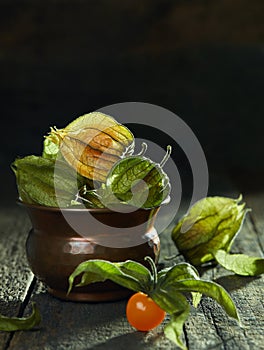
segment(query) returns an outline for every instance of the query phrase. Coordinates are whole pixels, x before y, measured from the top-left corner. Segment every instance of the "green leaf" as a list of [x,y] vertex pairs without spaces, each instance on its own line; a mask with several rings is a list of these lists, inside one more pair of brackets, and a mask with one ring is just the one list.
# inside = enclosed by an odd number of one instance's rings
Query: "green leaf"
[[[169,288],[174,285],[175,282],[188,279],[199,279],[199,274],[197,270],[191,265],[187,263],[180,263],[172,267],[165,269],[161,270],[158,274],[158,279],[159,283],[158,284],[159,288],[165,290]],[[197,292],[191,292],[194,307],[198,307],[199,304],[202,296],[202,294]]]
[[239,318],[236,307],[231,297],[227,291],[223,287],[216,283],[211,281],[199,280],[185,280],[174,283],[173,288],[174,289],[179,292],[198,292],[206,295],[214,299],[225,311],[229,316],[239,321]]
[[159,284],[160,288],[165,289],[176,282],[183,280],[190,279],[199,279],[199,275],[198,272],[195,267],[194,267],[188,263],[180,263],[166,269],[162,270],[158,273]]
[[0,331],[12,331],[27,330],[31,329],[36,326],[40,323],[41,319],[40,313],[35,303],[32,303],[32,313],[30,316],[26,317],[20,317],[22,318],[16,317],[8,317],[1,315],[0,316]]
[[71,291],[76,277],[82,275],[81,282],[76,286],[82,286],[96,282],[102,282],[108,279],[122,286],[135,291],[140,291],[147,294],[165,311],[171,316],[171,320],[165,328],[165,335],[183,349],[187,349],[181,339],[183,330],[183,326],[189,314],[190,306],[186,298],[182,293],[188,292],[192,293],[194,306],[197,307],[201,298],[202,293],[216,300],[223,308],[229,316],[234,318],[239,321],[239,319],[235,305],[230,296],[224,288],[214,282],[201,280],[196,269],[188,263],[181,263],[171,267],[163,269],[157,273],[155,264],[150,257],[146,257],[150,264],[152,269],[152,273],[143,265],[137,262],[131,260],[115,263],[99,259],[91,260],[81,263],[69,277],[69,288],[68,293]]
[[183,310],[176,315],[172,315],[171,318],[170,322],[165,326],[164,333],[167,338],[173,342],[183,350],[187,350],[187,348],[182,341],[181,338],[183,331],[183,326],[189,315],[189,308],[185,309],[187,310]]
[[214,253],[214,256],[217,262],[226,269],[232,271],[238,275],[247,276],[256,276],[264,273],[264,259],[257,257],[253,257],[243,254],[228,254],[223,250],[219,250]]
[[208,261],[213,260],[213,252],[221,249],[229,251],[234,240],[239,232],[248,209],[245,209],[245,203],[239,204],[241,197],[237,199],[222,197],[208,197],[199,201],[192,206],[190,210],[178,223],[174,228],[172,232],[172,239],[180,252],[184,255],[186,259],[196,266],[198,266]]
[[202,293],[196,292],[191,292],[192,298],[192,303],[195,308],[199,308],[198,307],[201,301],[202,297]]
[[142,288],[145,293],[151,290],[152,286],[153,278],[149,270],[145,266],[141,264],[131,260],[128,260],[124,262],[118,262],[114,264],[121,270],[121,271],[127,275],[134,277],[138,282],[139,280],[142,287]]
[[190,307],[185,297],[181,293],[173,291],[159,289],[159,290],[151,294],[151,298],[165,311],[170,315],[170,321],[165,327],[164,332],[166,337],[176,344],[182,349],[185,350],[187,349],[181,339],[182,338],[183,328],[184,324],[188,317],[190,311]]
[[12,165],[12,168],[16,176],[19,195],[23,202],[31,204],[38,204],[47,206],[58,207],[56,206],[66,207],[71,205],[71,201],[75,199],[79,187],[83,185],[85,180],[78,175],[66,162],[52,159],[48,159],[32,155],[23,158],[19,158],[14,161]]
[[[130,289],[134,291],[145,291],[145,284],[148,277],[150,273],[143,269],[142,268],[143,265],[133,261],[128,261],[121,263],[115,263],[104,260],[95,259],[93,260],[86,261],[80,264],[69,277],[69,286],[68,293],[71,291],[75,278],[81,274],[83,274],[81,282],[78,286],[84,286],[91,283],[96,282],[102,282],[108,279],[126,288]],[[145,278],[142,281],[142,276]]]

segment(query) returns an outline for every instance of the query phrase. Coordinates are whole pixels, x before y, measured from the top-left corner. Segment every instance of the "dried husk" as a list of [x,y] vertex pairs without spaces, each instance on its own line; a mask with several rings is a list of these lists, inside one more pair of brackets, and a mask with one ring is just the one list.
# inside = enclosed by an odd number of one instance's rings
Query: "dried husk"
[[126,127],[118,123],[114,118],[99,112],[92,112],[78,118],[63,129],[59,129],[53,128],[48,138],[59,141],[60,151],[66,161],[84,177],[97,181],[104,182],[108,173],[114,164],[123,157],[132,153],[134,148],[134,136]]

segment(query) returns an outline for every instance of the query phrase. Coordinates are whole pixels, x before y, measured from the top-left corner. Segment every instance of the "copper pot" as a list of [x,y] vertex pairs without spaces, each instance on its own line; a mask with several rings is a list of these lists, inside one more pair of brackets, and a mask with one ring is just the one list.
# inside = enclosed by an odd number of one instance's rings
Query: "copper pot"
[[74,287],[71,293],[67,296],[68,282],[68,277],[81,262],[91,259],[103,259],[118,262],[130,259],[146,264],[144,260],[145,256],[150,256],[157,264],[160,250],[160,241],[154,226],[154,222],[159,208],[149,209],[139,209],[127,213],[104,209],[64,209],[27,204],[20,202],[26,208],[32,223],[32,228],[29,233],[26,243],[27,258],[32,272],[47,285],[49,293],[64,300],[83,301],[105,301],[121,299],[127,296],[132,292],[110,281],[99,282],[83,287]]

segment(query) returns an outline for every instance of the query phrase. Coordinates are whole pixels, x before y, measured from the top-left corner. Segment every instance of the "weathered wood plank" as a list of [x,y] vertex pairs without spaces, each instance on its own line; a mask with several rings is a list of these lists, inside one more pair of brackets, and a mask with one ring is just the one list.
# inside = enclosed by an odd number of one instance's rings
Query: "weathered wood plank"
[[[214,301],[209,298],[203,298],[201,305],[197,310],[192,309],[191,315],[186,323],[185,329],[186,339],[189,349],[241,349],[264,348],[263,341],[263,333],[264,325],[263,317],[264,275],[258,278],[244,277],[237,276],[218,266],[218,267],[204,271],[203,278],[211,280],[213,279],[224,287],[229,291],[237,306],[245,329],[239,327],[234,321],[229,319],[223,311]],[[234,244],[232,252],[243,253],[254,256],[263,256],[263,247],[261,243],[264,237],[263,222],[262,216],[264,204],[264,197],[257,194],[250,196],[246,196],[247,206],[254,210],[247,217],[244,226]],[[239,191],[234,191],[234,187],[229,181],[225,182],[224,188],[227,192],[223,191],[223,181],[221,177],[218,187],[213,185],[209,195],[223,195],[235,198],[239,195]]]
[[[39,306],[43,318],[40,329],[29,332],[16,332],[11,340],[8,350],[38,349],[42,348],[46,350],[85,349],[154,349],[175,349],[174,345],[164,337],[162,330],[168,319],[160,326],[148,333],[135,332],[127,322],[125,314],[126,300],[107,303],[77,303],[61,301],[47,294],[44,286],[39,281],[34,290],[31,301],[36,301]],[[246,325],[244,329],[240,328],[235,321],[229,319],[221,308],[212,300],[205,297],[197,310],[192,308],[191,314],[185,326],[185,338],[190,350],[225,349],[262,349],[263,333],[264,326],[263,321],[264,308],[263,303],[264,278],[250,278],[237,276],[219,267],[204,271],[203,278],[214,279],[230,292],[239,310],[242,322]],[[0,243],[6,248],[5,256],[11,253],[10,266],[10,273],[15,271],[11,261],[24,261],[23,271],[29,271],[25,259],[24,242],[29,225],[25,217],[25,222],[18,221],[16,226],[12,227],[11,232],[16,231],[17,235],[13,243],[8,245],[8,233]],[[244,226],[234,245],[233,252],[241,252],[253,255],[260,255],[262,251],[257,236],[255,228],[248,216]],[[170,240],[170,232],[166,231],[160,235],[162,245],[160,263],[172,264],[163,259],[178,252]],[[13,285],[14,300],[23,300],[22,294],[17,293]],[[30,312],[29,304],[25,311],[25,315]],[[10,312],[9,304],[5,304]],[[26,284],[23,279],[21,286]],[[21,216],[26,217],[25,212]],[[253,197],[252,202],[256,204]],[[183,259],[179,256],[179,261]],[[9,219],[5,219],[10,223]]]
[[[25,242],[30,223],[28,219],[22,210],[16,207],[2,207],[0,214],[0,276],[1,280],[0,289],[0,313],[9,316],[18,316],[24,306],[22,304],[25,299],[32,280],[33,275],[28,266],[25,253]],[[0,349],[4,349],[10,337],[10,333],[4,332],[0,332]]]
[[125,317],[125,310],[126,302],[122,301],[106,303],[87,303],[83,304],[70,302],[63,302],[52,297],[42,290],[35,293],[33,299],[39,304],[43,319],[40,330],[32,332],[20,332],[15,335],[10,345],[9,349],[15,350],[32,349],[62,350],[69,349],[112,349],[116,348],[121,349],[152,349],[154,343],[158,341],[159,347],[163,349],[171,349],[173,348],[169,342],[160,336],[161,330],[161,326],[149,334],[140,333],[133,330],[128,324]]
[[233,173],[232,176],[234,180],[238,185],[238,188],[240,188],[244,196],[244,200],[246,201],[248,207],[252,209],[252,211],[250,215],[252,223],[254,227],[257,237],[260,246],[262,250],[262,254],[264,254],[264,215],[263,217],[264,209],[264,186],[263,179],[264,173],[261,171],[257,172],[246,172],[239,175],[237,173]]
[[[263,337],[264,321],[263,317],[264,311],[264,305],[263,301],[264,295],[264,276],[257,278],[237,276],[218,266],[204,272],[203,278],[212,279],[223,286],[231,295],[238,309],[244,329],[238,326],[235,321],[229,319],[220,307],[212,300],[208,298],[203,298],[200,309],[193,313],[186,325],[186,331],[188,339],[189,349],[263,349]],[[260,255],[261,251],[252,225],[248,216],[243,228],[234,245],[233,251],[239,252],[251,255]]]
[[264,254],[264,191],[260,191],[259,193],[257,192],[253,194],[247,194],[245,195],[245,199],[248,204],[248,205],[252,210],[250,217],[251,216],[252,223],[254,226],[257,237],[257,239],[262,251],[263,256]]
[[[42,348],[46,350],[85,349],[139,349],[149,350],[157,347],[160,349],[175,349],[174,344],[167,340],[162,333],[162,325],[147,334],[145,333],[136,332],[127,322],[125,312],[126,300],[122,300],[117,302],[101,303],[83,303],[65,302],[48,295],[45,288],[39,281],[33,293],[32,299],[39,305],[43,320],[39,330],[30,332],[17,332],[14,336],[8,349],[11,350],[38,349]],[[167,256],[171,254],[171,243],[162,244],[162,249],[161,256]],[[29,308],[25,311],[29,313]]]

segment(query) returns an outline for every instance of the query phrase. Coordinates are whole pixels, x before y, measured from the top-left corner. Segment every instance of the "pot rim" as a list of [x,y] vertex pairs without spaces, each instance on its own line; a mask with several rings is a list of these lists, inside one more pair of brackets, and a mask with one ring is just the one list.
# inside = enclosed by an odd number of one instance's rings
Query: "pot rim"
[[[58,207],[46,206],[38,204],[32,204],[24,202],[19,198],[16,201],[18,205],[24,206],[28,208],[37,209],[47,211],[52,211],[56,212],[60,211],[71,212],[84,212],[86,211],[94,213],[116,213],[118,212],[108,208],[76,208],[72,207],[62,208]],[[133,211],[144,211],[144,212],[157,210],[161,207],[159,206],[155,206],[157,207],[147,208],[138,208]],[[129,205],[125,205],[129,208],[132,208],[134,209],[137,208]],[[126,214],[126,211],[122,212]]]

